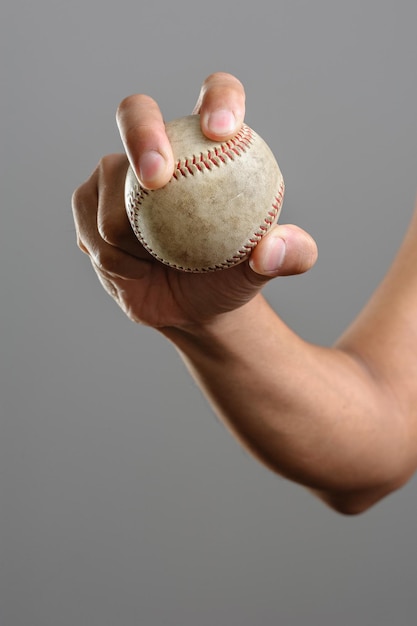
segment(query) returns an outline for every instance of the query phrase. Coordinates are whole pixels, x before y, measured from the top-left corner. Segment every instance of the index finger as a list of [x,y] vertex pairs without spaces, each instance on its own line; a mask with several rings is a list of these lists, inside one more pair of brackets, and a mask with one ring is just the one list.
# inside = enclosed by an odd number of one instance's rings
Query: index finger
[[166,134],[162,114],[157,104],[151,97],[141,94],[129,96],[122,101],[117,109],[116,118],[121,137],[128,159],[142,186],[148,189],[154,189],[165,186],[171,178],[174,170],[174,160],[170,143]]

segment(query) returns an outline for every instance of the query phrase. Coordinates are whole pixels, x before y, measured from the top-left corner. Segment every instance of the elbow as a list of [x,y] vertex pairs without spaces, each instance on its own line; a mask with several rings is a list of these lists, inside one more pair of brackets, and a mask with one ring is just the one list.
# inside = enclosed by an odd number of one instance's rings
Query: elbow
[[352,491],[326,492],[322,491],[315,491],[316,495],[334,511],[344,516],[356,516],[365,513],[391,494],[401,488],[407,482],[408,477],[394,483],[384,484],[369,488]]
[[384,496],[373,499],[366,498],[366,499],[344,494],[326,494],[325,496],[320,495],[321,499],[335,512],[343,516],[350,517],[357,516],[366,512],[379,502]]
[[[335,512],[344,516],[355,516],[365,513],[407,484],[414,474],[416,463],[410,454],[396,453],[390,459],[388,454],[384,455],[384,463],[377,463],[367,471],[359,471],[355,474],[347,477],[345,473],[339,476],[339,481],[335,481],[331,484],[323,485],[317,489],[312,489],[320,499]],[[397,452],[400,447],[396,446]]]

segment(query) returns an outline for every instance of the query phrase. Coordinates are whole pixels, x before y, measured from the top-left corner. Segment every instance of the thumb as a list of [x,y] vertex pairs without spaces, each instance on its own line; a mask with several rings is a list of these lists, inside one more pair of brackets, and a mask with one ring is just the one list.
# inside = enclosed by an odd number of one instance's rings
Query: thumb
[[293,225],[276,225],[271,230],[257,245],[251,255],[249,262],[251,269],[255,272],[268,278],[272,278],[276,276],[286,276],[304,273],[313,267],[317,259],[318,253],[316,244],[314,240],[308,233],[297,226]]

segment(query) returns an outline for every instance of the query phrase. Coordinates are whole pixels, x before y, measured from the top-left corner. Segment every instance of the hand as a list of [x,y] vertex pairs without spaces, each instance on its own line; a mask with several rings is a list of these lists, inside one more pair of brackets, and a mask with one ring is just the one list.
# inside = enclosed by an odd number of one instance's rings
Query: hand
[[[156,261],[137,240],[130,226],[124,206],[124,181],[129,161],[135,171],[142,185],[149,189],[156,189],[165,185],[173,175],[174,163],[171,147],[166,135],[162,115],[156,102],[146,95],[135,95],[124,99],[117,110],[117,121],[127,155],[111,155],[103,158],[89,180],[76,190],[73,197],[73,209],[79,247],[88,255],[103,286],[132,320],[160,329],[170,327],[183,328],[207,323],[219,315],[237,309],[255,297],[267,281],[276,276],[302,273],[313,266],[317,257],[316,243],[306,232],[293,225],[277,225],[264,237],[251,254],[250,260],[223,271],[205,274],[192,274],[177,271]],[[244,86],[230,74],[216,73],[207,78],[203,85],[194,112],[200,114],[203,133],[211,139],[225,141],[235,134],[243,122],[245,107]]]

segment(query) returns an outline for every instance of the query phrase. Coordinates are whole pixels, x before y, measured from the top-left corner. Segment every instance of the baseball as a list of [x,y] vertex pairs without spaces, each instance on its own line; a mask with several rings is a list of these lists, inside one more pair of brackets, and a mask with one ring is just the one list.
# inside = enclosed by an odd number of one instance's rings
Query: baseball
[[284,197],[284,183],[282,175],[273,153],[263,139],[245,124],[231,140],[222,143],[210,140],[202,134],[199,115],[192,115],[166,123],[166,131],[171,143],[176,164],[174,173],[167,185],[160,189],[150,191],[142,188],[130,166],[127,173],[125,188],[125,200],[128,217],[136,236],[147,250],[159,261],[178,270],[190,272],[206,272],[225,269],[243,261],[249,256],[252,250],[278,219]]

